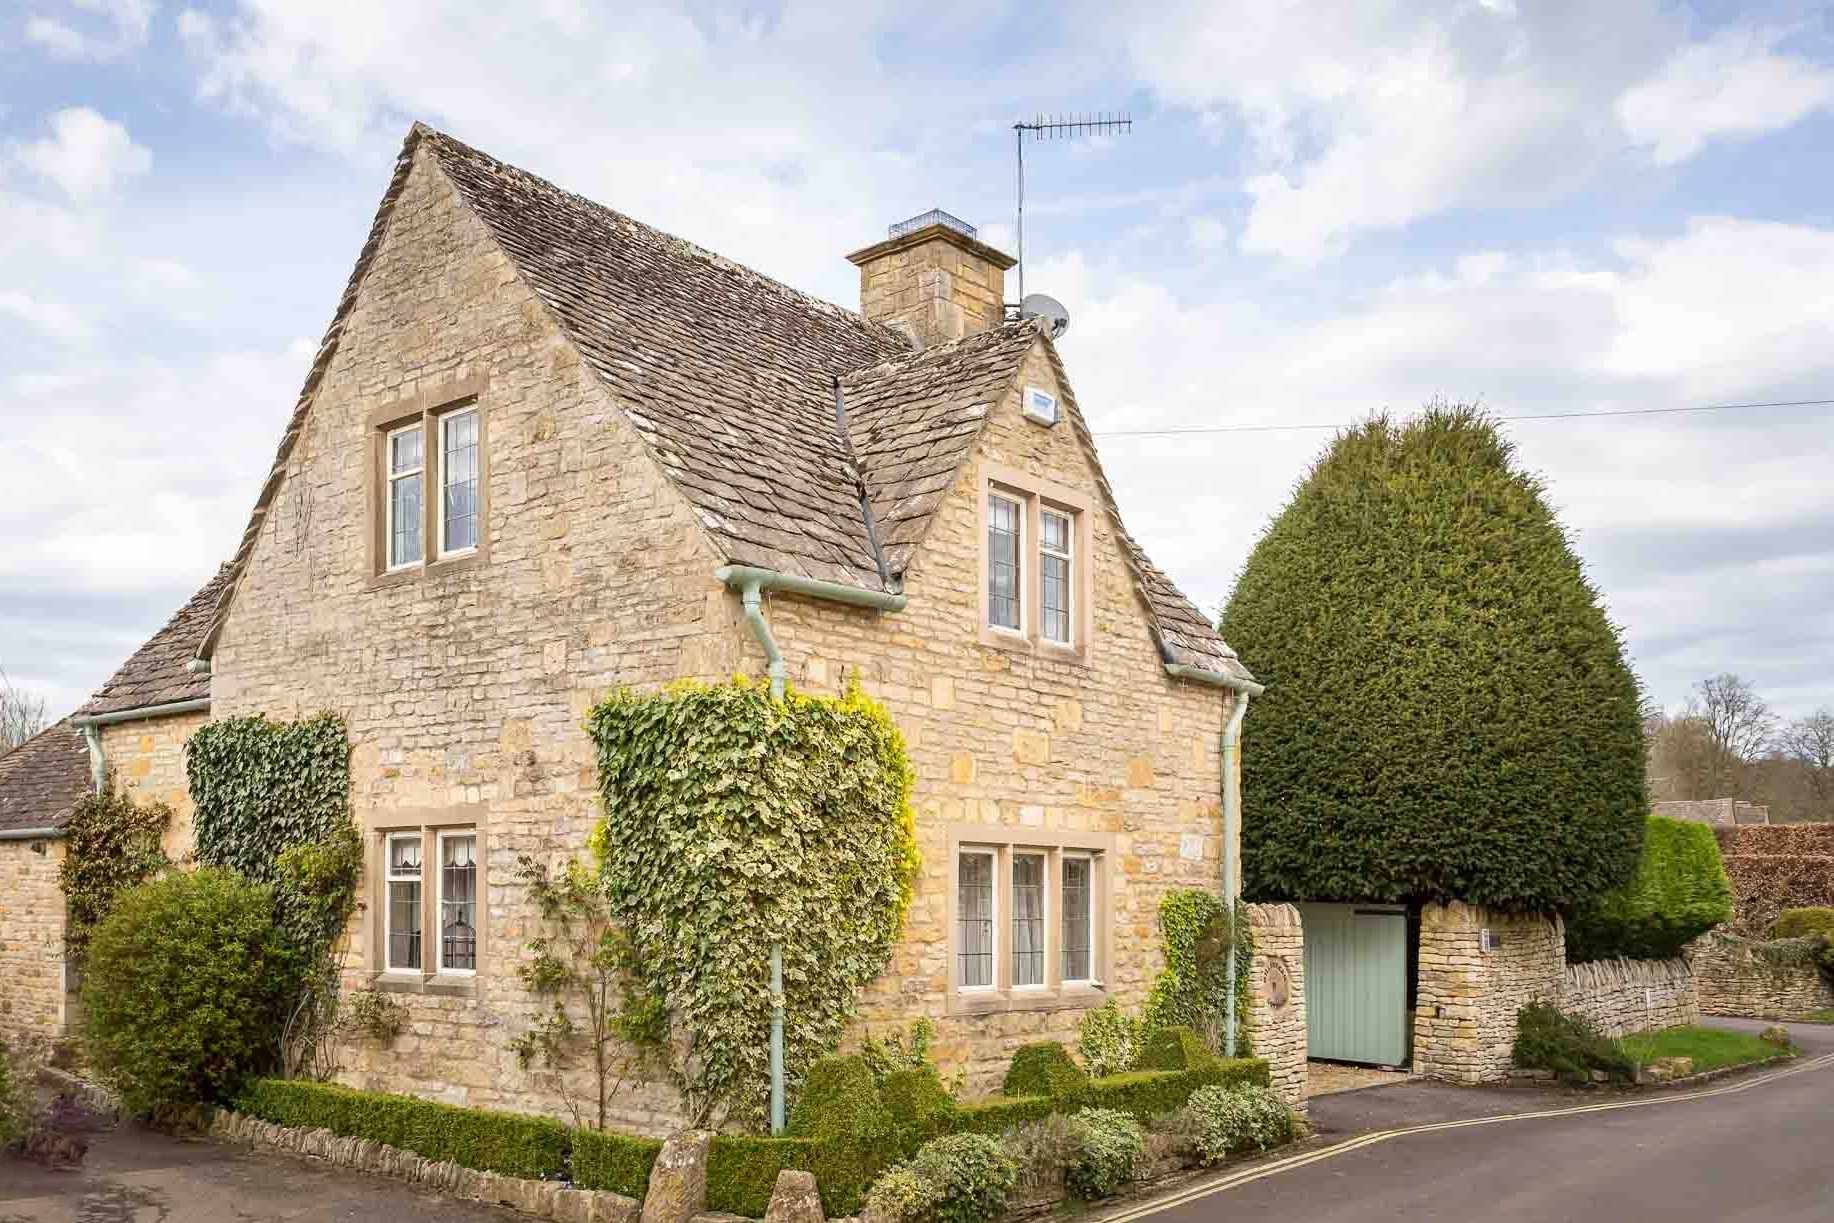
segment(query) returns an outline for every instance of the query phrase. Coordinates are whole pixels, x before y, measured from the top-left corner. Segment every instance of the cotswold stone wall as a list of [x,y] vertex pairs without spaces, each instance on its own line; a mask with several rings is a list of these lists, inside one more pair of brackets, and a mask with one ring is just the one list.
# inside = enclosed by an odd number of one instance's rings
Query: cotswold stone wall
[[66,917],[65,900],[57,879],[65,847],[61,840],[0,841],[0,1039],[25,1035],[53,1039],[64,1034],[67,1022],[63,957]]
[[[732,595],[712,577],[721,560],[597,377],[585,367],[423,151],[410,173],[266,517],[215,655],[213,715],[340,713],[352,737],[352,805],[369,838],[372,876],[388,828],[475,825],[482,840],[481,949],[475,978],[382,982],[410,1011],[408,1030],[388,1045],[357,1040],[342,1050],[343,1082],[472,1105],[566,1115],[556,1084],[520,1069],[509,1045],[539,1014],[514,974],[539,923],[512,871],[523,852],[553,863],[581,854],[597,817],[593,752],[581,721],[613,687],[763,672],[763,657]],[[979,643],[978,466],[990,461],[1095,495],[1094,476],[1066,423],[1048,431],[1020,420],[1017,384],[995,405],[980,449],[940,510],[908,581],[909,608],[893,616],[774,595],[765,606],[796,686],[835,693],[851,671],[889,708],[910,743],[923,868],[904,938],[887,973],[865,993],[860,1027],[883,1032],[927,1014],[938,1022],[937,1056],[976,1092],[997,1085],[1016,1046],[1045,1036],[1072,1043],[1084,1008],[1109,995],[1136,1007],[1163,963],[1154,916],[1168,887],[1220,887],[1220,692],[1165,676],[1111,522],[1097,510],[1092,539],[1095,638],[1079,659]],[[1107,992],[962,1014],[949,995],[950,837],[1074,837],[1103,840]],[[371,565],[370,489],[377,431],[402,404],[435,406],[472,394],[485,424],[484,553],[467,562],[377,578]],[[681,1120],[673,1091],[651,1083],[616,1098],[611,1124],[658,1133]],[[380,892],[372,887],[346,963],[346,989],[369,985],[378,971]],[[1036,359],[1024,379],[1053,387],[1049,365]]]
[[[1461,1083],[1489,1082],[1505,1077],[1510,1065],[1518,1010],[1533,999],[1557,1000],[1565,983],[1564,926],[1558,917],[1504,914],[1455,902],[1425,906],[1422,912],[1414,1038],[1415,1069],[1420,1073]],[[1493,951],[1482,948],[1482,931],[1489,930],[1497,940]]]
[[1637,961],[1621,959],[1567,965],[1558,1004],[1566,1013],[1588,1017],[1606,1035],[1616,1037],[1643,1031],[1698,1023],[1702,1008],[1694,973],[1687,960]]
[[99,727],[104,757],[119,786],[141,802],[156,801],[166,803],[174,813],[162,842],[169,857],[182,864],[191,856],[195,843],[193,827],[194,809],[190,796],[183,749],[193,733],[210,720],[210,713],[200,712],[110,724]]
[[1773,1019],[1794,1019],[1810,1012],[1834,1008],[1834,989],[1814,963],[1803,961],[1778,962],[1757,952],[1752,942],[1734,934],[1712,931],[1691,943],[1687,952],[1698,986],[1701,1011],[1705,1014]]
[[1304,1110],[1307,1085],[1307,1033],[1303,929],[1299,911],[1291,904],[1257,904],[1248,906],[1255,948],[1251,982],[1250,1026],[1254,1054],[1268,1061],[1273,1088],[1295,1109]]

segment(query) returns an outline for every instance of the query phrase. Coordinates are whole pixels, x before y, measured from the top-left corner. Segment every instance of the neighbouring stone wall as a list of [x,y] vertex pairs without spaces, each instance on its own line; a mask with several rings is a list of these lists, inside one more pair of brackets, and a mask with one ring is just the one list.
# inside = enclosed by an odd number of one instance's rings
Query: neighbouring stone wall
[[23,1035],[54,1039],[64,1034],[67,1024],[63,953],[66,922],[65,899],[59,884],[59,871],[64,853],[64,842],[56,839],[37,841],[0,841],[0,1038]]
[[194,853],[194,806],[190,796],[183,749],[193,733],[210,720],[210,713],[199,712],[109,724],[99,727],[104,758],[119,786],[138,800],[164,802],[174,813],[162,843],[168,856],[183,865]]
[[1661,817],[1725,827],[1737,825],[1769,825],[1769,806],[1729,798],[1708,800],[1666,800],[1653,803],[1653,813]]
[[[515,974],[538,920],[512,873],[522,852],[555,863],[583,852],[597,814],[595,758],[582,724],[589,707],[615,687],[763,673],[763,658],[733,596],[712,576],[721,559],[595,374],[585,367],[423,150],[406,183],[265,519],[214,657],[213,716],[341,714],[350,728],[353,807],[376,856],[388,827],[475,825],[483,841],[481,950],[477,977],[401,989],[410,1025],[388,1046],[359,1040],[341,1050],[342,1082],[469,1105],[565,1115],[556,1086],[519,1068],[510,1045],[539,1015]],[[886,974],[866,992],[857,1029],[884,1032],[926,1015],[937,1021],[936,1056],[975,1093],[997,1086],[1013,1050],[1031,1039],[1073,1041],[1085,1008],[1108,996],[1137,1008],[1163,964],[1154,918],[1168,888],[1220,886],[1220,737],[1227,695],[1165,676],[1113,521],[1093,509],[1093,638],[1074,659],[980,642],[978,466],[991,462],[1098,497],[1096,477],[1067,422],[1046,430],[1020,420],[1017,384],[991,410],[982,444],[939,510],[907,581],[908,609],[892,616],[778,595],[766,610],[797,687],[832,694],[852,672],[889,708],[910,744],[923,866],[904,937]],[[1101,841],[1108,944],[1103,986],[1073,999],[995,999],[997,1009],[965,1012],[949,994],[951,837],[1015,841],[1071,836]],[[441,403],[475,393],[485,432],[484,554],[466,563],[380,578],[371,571],[369,493],[376,429],[399,402]],[[673,1090],[653,1084],[628,1089],[615,1100],[611,1124],[656,1134],[681,1120]],[[346,966],[346,989],[370,984],[377,971],[378,892],[372,887]],[[1039,356],[1021,380],[1057,389],[1053,369]]]
[[1687,951],[1698,986],[1701,1010],[1704,1014],[1773,1019],[1794,1019],[1810,1012],[1834,1009],[1834,989],[1815,964],[1808,962],[1777,962],[1758,953],[1751,941],[1729,932],[1712,931],[1691,943]]
[[1702,1008],[1694,971],[1685,959],[1639,961],[1620,959],[1567,965],[1559,1005],[1567,1013],[1587,1017],[1607,1036],[1618,1037],[1637,1032],[1698,1023]]
[[1290,1106],[1304,1112],[1307,1087],[1307,1032],[1303,928],[1299,911],[1290,903],[1248,905],[1255,949],[1252,972],[1250,1026],[1254,1054],[1268,1062],[1273,1087]]
[[[1565,970],[1564,928],[1560,918],[1499,913],[1457,902],[1422,908],[1414,1037],[1415,1070],[1423,1074],[1462,1083],[1488,1082],[1507,1077],[1519,1008],[1534,999],[1557,999],[1563,986]],[[1488,929],[1497,940],[1493,950],[1484,951],[1481,936]]]

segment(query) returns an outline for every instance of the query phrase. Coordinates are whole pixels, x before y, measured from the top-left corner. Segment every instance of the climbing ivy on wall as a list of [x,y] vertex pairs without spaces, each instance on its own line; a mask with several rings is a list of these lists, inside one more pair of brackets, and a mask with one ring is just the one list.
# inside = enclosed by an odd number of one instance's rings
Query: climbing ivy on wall
[[285,1073],[328,1075],[329,1039],[336,1021],[337,981],[336,941],[355,911],[362,867],[362,841],[349,816],[349,748],[344,722],[333,714],[321,714],[296,722],[272,722],[261,716],[226,719],[199,728],[186,747],[186,765],[195,812],[196,855],[203,865],[225,867],[275,888],[276,918],[296,957],[298,980],[289,997],[283,1027],[276,1040]]
[[1235,951],[1237,1056],[1248,1056],[1250,1049],[1248,1018],[1250,1013],[1253,940],[1246,907],[1238,902],[1232,921],[1222,899],[1209,891],[1175,888],[1163,896],[1157,917],[1167,966],[1152,985],[1142,1016],[1142,1029],[1148,1032],[1179,1025],[1190,1027],[1218,1051],[1223,1051],[1231,945]]
[[911,798],[912,773],[902,738],[885,709],[852,686],[837,700],[790,692],[780,701],[742,678],[725,685],[677,684],[655,695],[621,690],[593,710],[588,727],[596,744],[604,818],[592,839],[614,911],[633,943],[641,983],[667,1006],[675,1036],[671,1067],[697,1122],[718,1119],[757,1128],[768,1102],[769,958],[772,944],[783,945],[787,1074],[792,1090],[812,1061],[833,1050],[856,1008],[858,991],[885,969],[910,901],[918,864]]
[[118,789],[111,775],[102,793],[87,795],[75,805],[65,827],[66,852],[58,873],[67,904],[66,953],[73,963],[81,963],[93,928],[108,914],[119,894],[152,876],[169,863],[161,841],[173,813],[163,802],[136,803],[125,790]]

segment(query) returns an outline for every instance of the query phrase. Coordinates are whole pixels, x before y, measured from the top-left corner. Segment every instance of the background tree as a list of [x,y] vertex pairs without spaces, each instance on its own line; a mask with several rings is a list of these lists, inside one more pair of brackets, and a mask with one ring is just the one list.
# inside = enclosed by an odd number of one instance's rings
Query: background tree
[[1690,703],[1689,714],[1701,718],[1711,750],[1710,797],[1734,796],[1745,767],[1758,758],[1776,731],[1776,718],[1750,683],[1734,673],[1722,673],[1699,682],[1695,687],[1696,698]]
[[18,745],[44,729],[47,723],[45,701],[15,686],[4,670],[0,667],[0,754]]
[[1785,757],[1796,765],[1809,797],[1824,819],[1834,815],[1834,711],[1823,708],[1790,724],[1780,735],[1780,746]]
[[1519,470],[1495,426],[1472,408],[1435,406],[1406,427],[1379,417],[1336,438],[1252,552],[1225,612],[1222,632],[1269,687],[1256,702],[1244,764],[1244,869],[1250,897],[1357,901],[1460,899],[1525,911],[1585,905],[1633,875],[1647,815],[1641,697],[1620,642],[1536,478]]

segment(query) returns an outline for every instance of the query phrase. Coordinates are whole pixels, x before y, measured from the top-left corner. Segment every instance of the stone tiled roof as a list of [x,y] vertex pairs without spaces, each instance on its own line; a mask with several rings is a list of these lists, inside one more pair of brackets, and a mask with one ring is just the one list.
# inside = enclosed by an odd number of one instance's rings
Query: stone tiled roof
[[[1012,382],[1027,350],[1041,342],[1057,363],[1055,348],[1028,325],[1012,324],[919,352],[908,337],[558,187],[417,123],[407,138],[372,228],[314,360],[232,566],[229,588],[199,648],[207,655],[309,409],[416,155],[424,145],[608,389],[729,561],[873,589],[894,589],[993,404]],[[1202,616],[1148,560],[1121,526],[1104,478],[1103,489],[1166,658],[1234,675],[1248,675]],[[836,380],[843,392],[848,429],[837,426]],[[1093,461],[1094,445],[1078,415],[1077,427]]]
[[89,757],[81,733],[65,719],[0,756],[0,831],[61,827],[75,805],[89,790],[91,778]]
[[196,653],[213,620],[232,569],[227,563],[150,639],[136,651],[74,716],[80,717],[119,712],[209,697],[210,676],[189,674],[187,664]]

